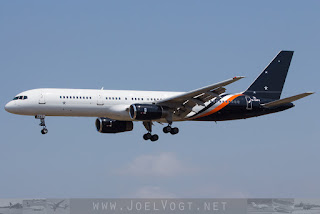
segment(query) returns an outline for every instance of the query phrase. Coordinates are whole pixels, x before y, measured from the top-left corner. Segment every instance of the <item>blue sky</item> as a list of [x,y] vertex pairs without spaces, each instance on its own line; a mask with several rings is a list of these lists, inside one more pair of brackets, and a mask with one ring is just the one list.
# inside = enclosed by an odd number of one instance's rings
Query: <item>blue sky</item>
[[[1,106],[5,104],[21,91],[40,87],[151,90],[188,91],[242,74],[246,78],[227,87],[229,93],[243,91],[280,50],[295,50],[282,97],[289,96],[308,91],[319,92],[319,76],[320,1],[278,1],[265,1],[76,1],[0,1],[0,72]],[[141,138],[145,131],[141,123],[135,123],[134,131],[115,135],[100,134],[95,129],[94,118],[82,118],[50,117],[46,120],[49,132],[45,137],[40,134],[39,122],[32,117],[13,115],[1,110],[0,188],[2,197],[8,198],[31,197],[319,197],[320,188],[319,121],[319,98],[318,93],[296,102],[296,107],[287,111],[253,119],[225,122],[194,122],[176,123],[181,132],[174,136],[163,134],[159,123],[154,130],[161,136],[157,143],[146,142]]]

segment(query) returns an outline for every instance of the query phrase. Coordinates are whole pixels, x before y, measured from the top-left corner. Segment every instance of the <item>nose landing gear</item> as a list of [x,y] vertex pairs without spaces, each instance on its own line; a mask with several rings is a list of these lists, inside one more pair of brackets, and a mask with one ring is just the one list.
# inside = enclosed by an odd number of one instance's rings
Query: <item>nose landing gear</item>
[[41,131],[42,134],[47,134],[48,133],[48,129],[44,127]]
[[42,128],[41,132],[43,135],[48,133],[48,129],[46,128],[45,121],[45,115],[36,115],[35,117],[36,119],[40,119],[40,124],[38,125],[43,127],[43,130]]

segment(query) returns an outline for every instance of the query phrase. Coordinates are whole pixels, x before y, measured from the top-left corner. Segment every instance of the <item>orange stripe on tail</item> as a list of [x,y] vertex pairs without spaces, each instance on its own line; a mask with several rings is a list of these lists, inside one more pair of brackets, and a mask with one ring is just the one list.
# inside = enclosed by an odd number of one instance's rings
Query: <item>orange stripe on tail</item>
[[208,112],[195,118],[193,119],[195,119],[207,116],[217,112],[229,104],[229,101],[231,101],[238,97],[242,95],[243,94],[239,94],[231,96],[229,99],[228,98],[226,103],[225,101],[215,108]]

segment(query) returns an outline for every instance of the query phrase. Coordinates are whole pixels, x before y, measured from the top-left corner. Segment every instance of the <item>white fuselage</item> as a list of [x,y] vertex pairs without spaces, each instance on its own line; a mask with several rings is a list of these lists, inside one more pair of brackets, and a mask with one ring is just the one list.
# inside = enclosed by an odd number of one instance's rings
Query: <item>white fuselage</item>
[[119,120],[132,121],[128,111],[131,104],[141,103],[153,103],[158,101],[164,99],[182,94],[183,92],[151,91],[112,90],[75,89],[32,89],[34,90],[29,90],[16,95],[16,99],[9,102],[5,107],[7,111],[15,114],[26,115],[65,116],[92,117],[106,117],[112,119]]

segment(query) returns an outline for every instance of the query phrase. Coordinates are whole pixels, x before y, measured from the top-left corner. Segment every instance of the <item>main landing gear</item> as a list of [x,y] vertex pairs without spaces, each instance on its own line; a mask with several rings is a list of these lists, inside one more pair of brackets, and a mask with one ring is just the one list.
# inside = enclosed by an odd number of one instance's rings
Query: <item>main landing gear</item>
[[179,129],[176,127],[172,127],[172,114],[173,116],[172,112],[171,115],[170,113],[166,119],[168,123],[168,125],[167,126],[163,128],[163,132],[166,133],[172,133],[170,134],[174,135],[179,133]]
[[160,137],[156,134],[153,135],[149,132],[143,135],[144,140],[149,140],[149,139],[153,142],[158,140],[159,138]]
[[147,129],[148,133],[144,134],[143,137],[144,140],[149,140],[149,139],[153,142],[158,140],[159,138],[160,137],[156,134],[152,135],[151,132],[152,134],[152,124],[153,126],[152,122],[148,121],[149,122],[144,121],[146,122],[143,122],[144,127]]
[[177,127],[173,127],[172,129],[171,124],[169,124],[169,125],[163,128],[163,132],[166,133],[172,133],[170,134],[174,135],[179,133],[179,129]]
[[41,132],[43,135],[48,133],[48,129],[46,128],[45,121],[45,115],[36,115],[35,117],[36,119],[40,119],[40,124],[38,125],[43,127],[43,130],[42,128]]
[[[158,140],[159,138],[160,137],[156,134],[152,135],[152,125],[153,125],[151,121],[144,121],[143,124],[146,129],[149,132],[143,135],[143,137],[144,140],[151,140],[153,142]],[[163,130],[164,133],[172,133],[170,134],[174,135],[179,133],[179,129],[176,127],[171,127],[172,123],[169,123],[168,126],[164,127]]]

